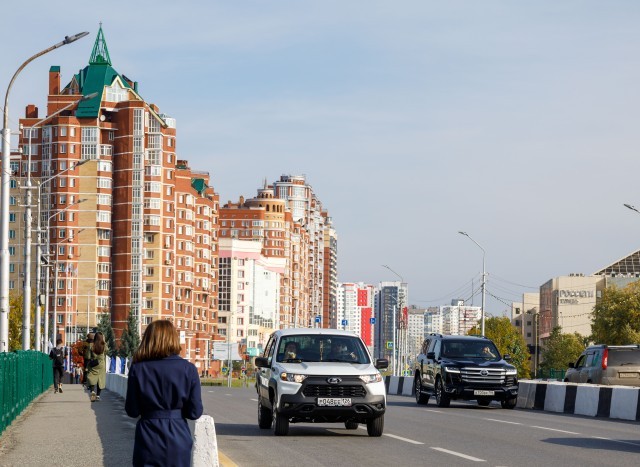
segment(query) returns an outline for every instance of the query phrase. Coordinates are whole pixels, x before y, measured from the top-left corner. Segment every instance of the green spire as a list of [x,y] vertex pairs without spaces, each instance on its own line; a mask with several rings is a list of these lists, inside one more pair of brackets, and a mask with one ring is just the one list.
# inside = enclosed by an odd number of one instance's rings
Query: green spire
[[102,29],[102,25],[100,22],[100,26],[93,49],[89,63],[91,65],[107,65],[111,66],[111,62],[107,46]]

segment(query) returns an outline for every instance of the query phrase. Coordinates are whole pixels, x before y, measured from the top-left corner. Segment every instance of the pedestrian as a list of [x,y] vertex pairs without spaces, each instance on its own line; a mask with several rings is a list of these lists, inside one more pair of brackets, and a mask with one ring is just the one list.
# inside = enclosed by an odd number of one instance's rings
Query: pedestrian
[[[87,343],[83,357],[86,355],[87,351],[92,348],[94,339],[94,333],[89,333],[87,334],[86,343]],[[85,388],[85,389],[89,389],[89,387],[87,381],[88,371],[88,367],[86,359],[84,360],[83,375],[83,384]]]
[[62,339],[57,339],[56,343],[57,345],[50,352],[49,357],[53,362],[54,393],[62,393],[62,381],[64,369],[64,364],[66,356],[66,352],[64,346],[63,348]]
[[87,350],[84,357],[85,363],[87,370],[87,384],[89,388],[91,402],[99,401],[101,391],[106,385],[106,353],[107,349],[103,334],[97,331],[94,336],[94,341]]
[[151,465],[190,466],[191,460],[192,438],[186,419],[197,420],[202,414],[201,386],[197,369],[192,363],[180,357],[181,348],[177,331],[171,322],[166,320],[157,320],[151,322],[146,329],[138,349],[134,354],[128,376],[127,394],[125,404],[126,413],[133,418],[140,417],[136,426],[133,456],[133,466]]
[[75,384],[80,384],[83,372],[83,371],[82,367],[78,364],[77,364],[74,370]]

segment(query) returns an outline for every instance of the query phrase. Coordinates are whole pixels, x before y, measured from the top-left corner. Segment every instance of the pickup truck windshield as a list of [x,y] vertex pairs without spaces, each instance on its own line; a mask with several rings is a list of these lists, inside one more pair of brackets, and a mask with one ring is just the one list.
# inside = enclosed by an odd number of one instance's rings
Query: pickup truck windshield
[[276,350],[276,361],[287,363],[318,362],[342,362],[356,364],[370,364],[370,358],[361,340],[357,336],[305,334],[299,335],[290,335],[282,337]]

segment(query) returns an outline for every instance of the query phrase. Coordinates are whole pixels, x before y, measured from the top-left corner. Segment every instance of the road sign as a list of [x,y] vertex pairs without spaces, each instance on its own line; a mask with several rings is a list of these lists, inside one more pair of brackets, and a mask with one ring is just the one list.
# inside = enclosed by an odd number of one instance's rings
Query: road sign
[[341,323],[343,325],[341,326],[346,326],[348,324],[348,320],[344,319],[343,319]]
[[321,321],[321,317],[319,316],[315,316],[315,323],[320,323]]
[[386,348],[390,350],[393,349],[393,342],[391,341],[386,341]]
[[371,318],[370,319],[370,324],[375,324],[376,320],[376,319],[377,318],[373,317]]
[[222,372],[223,374],[227,374],[228,370],[228,368],[226,367],[222,367]]

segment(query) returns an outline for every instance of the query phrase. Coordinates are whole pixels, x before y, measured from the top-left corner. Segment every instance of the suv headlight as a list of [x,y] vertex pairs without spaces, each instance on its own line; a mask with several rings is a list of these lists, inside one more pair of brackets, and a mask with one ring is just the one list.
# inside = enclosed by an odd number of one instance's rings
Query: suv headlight
[[459,374],[460,373],[460,369],[456,367],[453,367],[448,366],[444,367],[445,371],[449,373],[455,373]]
[[365,375],[360,375],[359,378],[366,384],[378,382],[382,382],[382,377],[379,372],[375,374]]
[[297,374],[282,372],[280,375],[281,380],[284,381],[290,382],[301,383],[307,378],[307,375]]
[[512,376],[517,375],[517,369],[515,368],[507,368],[506,371],[506,375],[508,376]]

